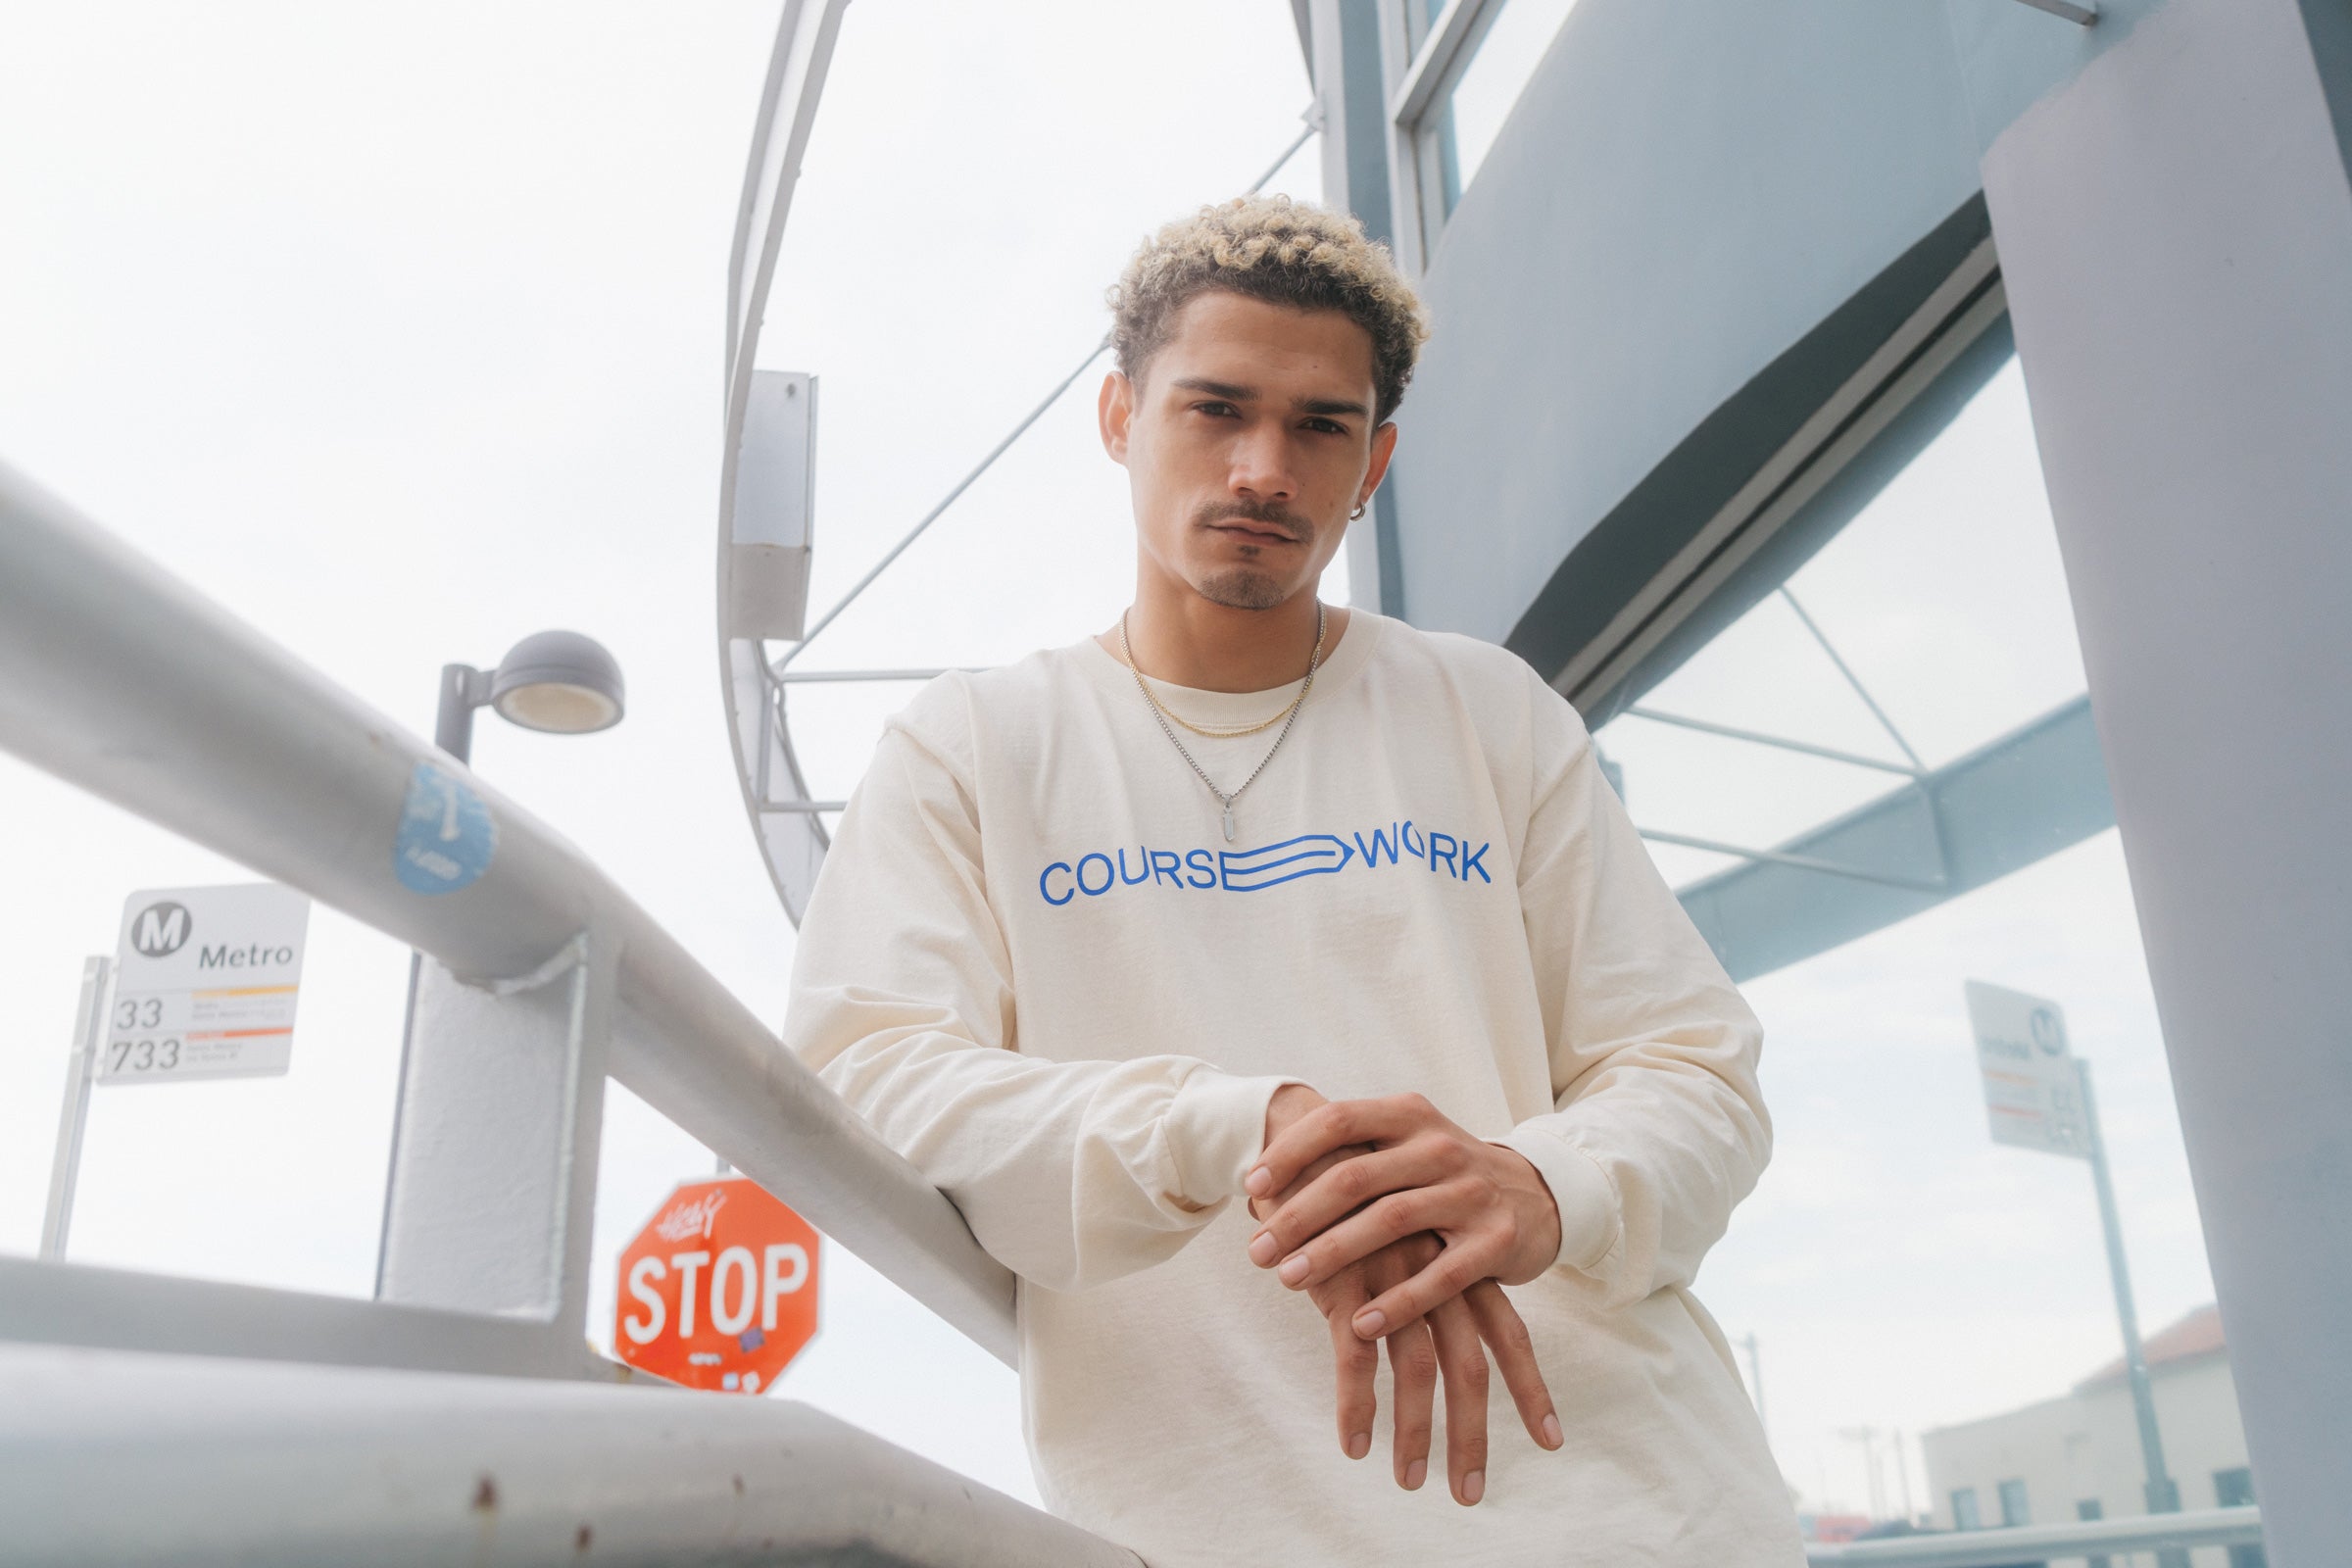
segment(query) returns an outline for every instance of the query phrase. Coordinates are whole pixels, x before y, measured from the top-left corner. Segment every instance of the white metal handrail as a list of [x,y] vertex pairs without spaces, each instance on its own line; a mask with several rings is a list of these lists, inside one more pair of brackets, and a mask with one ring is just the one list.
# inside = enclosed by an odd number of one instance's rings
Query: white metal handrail
[[[5,466],[0,465],[0,749],[337,907],[429,955],[464,979],[483,983],[531,977],[586,928],[618,948],[611,1074],[1002,1359],[1015,1358],[1011,1275],[980,1249],[953,1205],[826,1089],[739,1000],[580,852],[494,789]],[[412,892],[394,874],[393,840],[416,766],[428,760],[480,796],[496,824],[495,856],[479,880],[458,892]]]
[[2259,1508],[2252,1504],[2182,1512],[1911,1536],[1808,1547],[1811,1568],[1991,1568],[2050,1558],[2072,1558],[2164,1548],[2256,1544],[2263,1541]]
[[495,1562],[513,1568],[596,1563],[898,1564],[912,1568],[1142,1568],[1136,1555],[796,1402],[428,1373],[318,1367],[34,1346],[0,1346],[0,1560],[57,1568],[175,1568],[219,1564],[405,1568]]

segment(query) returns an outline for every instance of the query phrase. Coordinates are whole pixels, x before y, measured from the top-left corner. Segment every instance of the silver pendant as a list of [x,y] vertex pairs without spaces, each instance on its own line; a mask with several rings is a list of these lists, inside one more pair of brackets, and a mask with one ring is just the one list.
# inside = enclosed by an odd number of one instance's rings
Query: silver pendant
[[1223,829],[1224,837],[1227,842],[1233,842],[1236,836],[1236,829],[1231,806],[1227,803],[1223,809]]

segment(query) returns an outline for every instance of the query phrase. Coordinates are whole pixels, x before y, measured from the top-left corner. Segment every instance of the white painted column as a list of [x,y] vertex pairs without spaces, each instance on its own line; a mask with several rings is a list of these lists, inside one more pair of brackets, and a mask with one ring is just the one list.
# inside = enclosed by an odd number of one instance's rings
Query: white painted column
[[[2352,192],[2302,12],[2294,0],[2170,0],[2001,134],[1984,161],[1988,200],[2219,1294],[2275,1568],[2323,1568],[2352,1554]],[[2184,1505],[2211,1504],[2211,1477],[2181,1476]]]

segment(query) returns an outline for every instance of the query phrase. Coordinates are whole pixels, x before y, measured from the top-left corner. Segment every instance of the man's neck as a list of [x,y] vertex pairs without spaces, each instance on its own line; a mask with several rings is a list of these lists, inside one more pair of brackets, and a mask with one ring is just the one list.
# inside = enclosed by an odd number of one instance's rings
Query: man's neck
[[[1187,587],[1172,595],[1141,592],[1125,617],[1135,664],[1147,675],[1177,685],[1218,692],[1249,692],[1280,687],[1305,675],[1316,638],[1317,599],[1311,590],[1300,592],[1271,610],[1244,610],[1218,605]],[[1346,608],[1328,611],[1321,658],[1330,660],[1350,618]],[[1121,656],[1120,630],[1115,624],[1097,639],[1114,657]]]

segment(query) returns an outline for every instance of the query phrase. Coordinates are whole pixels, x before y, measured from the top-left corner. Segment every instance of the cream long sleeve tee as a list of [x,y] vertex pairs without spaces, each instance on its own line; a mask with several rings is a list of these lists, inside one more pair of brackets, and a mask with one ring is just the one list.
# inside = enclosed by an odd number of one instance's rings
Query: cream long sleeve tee
[[[1642,851],[1574,710],[1510,653],[1355,610],[1278,756],[1235,806],[1236,839],[1224,840],[1219,807],[1163,734],[1127,669],[1091,640],[978,676],[942,676],[891,721],[835,838],[803,923],[786,1027],[788,1044],[958,1206],[982,1246],[1018,1275],[1025,1434],[1048,1506],[1169,1568],[1215,1564],[1794,1564],[1802,1560],[1789,1507],[1722,1335],[1688,1288],[1769,1155],[1770,1126],[1755,1083],[1760,1028]],[[1485,1501],[1464,1510],[1437,1483],[1404,1494],[1389,1475],[1387,1372],[1374,1458],[1350,1463],[1336,1447],[1329,1337],[1311,1303],[1249,1263],[1240,1179],[1260,1149],[1267,1100],[1291,1080],[1340,1100],[1417,1090],[1472,1133],[1519,1151],[1542,1172],[1561,1211],[1557,1264],[1510,1294],[1530,1329],[1568,1440],[1550,1454],[1527,1440],[1497,1384]],[[1298,689],[1223,695],[1154,683],[1169,708],[1204,725],[1250,723],[1286,706]],[[1180,734],[1210,776],[1229,789],[1264,757],[1271,731],[1226,740]]]

